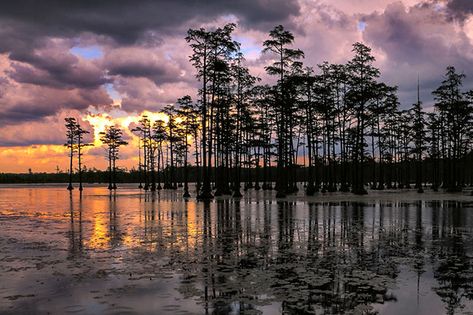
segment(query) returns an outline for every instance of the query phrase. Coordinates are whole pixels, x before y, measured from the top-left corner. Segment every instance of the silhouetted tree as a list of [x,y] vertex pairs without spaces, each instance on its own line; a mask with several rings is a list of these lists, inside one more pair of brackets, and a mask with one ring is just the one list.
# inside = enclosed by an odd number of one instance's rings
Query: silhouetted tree
[[363,172],[365,156],[365,124],[369,114],[367,105],[375,96],[375,92],[376,80],[379,75],[379,70],[372,65],[375,59],[371,54],[371,49],[362,43],[355,43],[353,46],[354,57],[347,63],[350,89],[348,97],[349,103],[355,112],[355,119],[356,123],[354,144],[353,151],[353,179],[352,192],[356,194],[366,194],[367,192],[364,186],[364,181]]
[[415,183],[415,187],[418,193],[423,193],[424,191],[422,185],[422,161],[423,153],[425,149],[425,136],[426,138],[425,125],[426,123],[422,109],[422,104],[420,100],[419,82],[417,88],[417,102],[413,106],[411,110],[411,114],[413,126],[413,134],[415,146],[413,152],[415,156],[416,164]]
[[162,187],[161,185],[162,179],[161,174],[163,174],[165,167],[164,163],[164,159],[163,144],[168,139],[168,134],[166,129],[166,125],[165,121],[161,120],[156,120],[153,125],[153,130],[152,139],[155,143],[157,152],[157,172],[158,176],[157,179],[158,183],[156,188],[161,191]]
[[169,158],[170,162],[169,169],[169,176],[167,177],[167,181],[164,186],[164,188],[177,189],[177,182],[175,176],[175,164],[176,164],[174,152],[175,152],[175,148],[177,143],[180,139],[177,133],[178,125],[176,121],[176,110],[172,104],[165,106],[163,111],[168,117],[167,127],[168,137],[167,137],[169,152]]
[[270,52],[276,55],[276,61],[271,65],[266,67],[266,71],[271,75],[278,76],[278,83],[279,89],[276,101],[276,122],[277,128],[278,156],[277,163],[278,175],[276,184],[277,194],[277,198],[285,197],[288,189],[287,168],[289,163],[288,158],[287,146],[289,141],[288,136],[289,133],[288,126],[290,119],[287,115],[290,113],[289,106],[287,99],[285,79],[291,67],[296,61],[304,56],[303,52],[298,49],[293,49],[288,47],[294,42],[294,37],[292,33],[284,29],[283,25],[279,25],[269,32],[270,39],[263,42],[264,47],[263,52]]
[[[139,137],[139,146],[138,150],[140,151],[139,156],[139,166],[140,180],[142,175],[143,175],[144,184],[143,188],[146,190],[150,189],[150,177],[149,179],[151,165],[153,157],[150,156],[151,150],[151,122],[147,115],[143,115],[139,121],[139,125],[131,130],[133,132],[137,132]],[[141,149],[143,149],[143,154],[141,160]],[[140,189],[141,187],[141,179],[140,181]],[[151,175],[154,176],[154,174]]]
[[190,137],[194,137],[194,141],[198,140],[195,138],[196,132],[198,129],[198,122],[197,117],[198,113],[197,109],[194,105],[190,96],[187,95],[177,100],[178,109],[176,111],[180,119],[179,126],[182,127],[178,129],[179,136],[183,143],[183,153],[184,161],[183,159],[184,175],[184,190],[183,197],[187,198],[190,197],[189,189],[188,184],[188,154],[190,145],[189,140]]
[[84,138],[83,138],[85,134],[89,134],[89,131],[82,129],[82,128],[79,123],[78,125],[77,123],[76,128],[77,152],[78,160],[78,165],[79,185],[79,190],[81,191],[83,190],[82,179],[82,157],[83,153],[82,149],[87,146],[91,146],[94,144],[88,143],[84,143]]
[[446,70],[445,78],[437,89],[433,93],[436,102],[435,107],[439,112],[443,126],[441,129],[442,154],[445,167],[444,168],[444,187],[451,192],[461,191],[461,167],[460,162],[467,152],[467,137],[471,128],[472,114],[472,109],[471,104],[465,94],[460,90],[465,76],[464,74],[458,74],[453,66],[449,66]]
[[[459,191],[468,181],[473,182],[473,172],[461,172],[464,168],[473,166],[472,141],[473,91],[462,92],[462,84],[465,77],[450,66],[440,87],[434,91],[435,109],[433,113],[425,114],[419,97],[409,110],[401,110],[396,88],[379,81],[380,72],[369,47],[361,43],[353,44],[353,57],[345,64],[331,64],[323,61],[315,69],[302,64],[303,51],[293,48],[294,35],[279,25],[269,32],[269,38],[263,42],[263,52],[275,57],[264,69],[278,80],[273,85],[255,86],[259,79],[251,75],[238,42],[232,38],[236,25],[231,23],[211,30],[202,29],[189,29],[186,39],[192,50],[190,60],[197,71],[196,75],[201,84],[196,105],[188,95],[179,99],[176,105],[167,105],[162,112],[168,119],[153,122],[145,115],[141,117],[137,127],[131,130],[139,135],[139,159],[138,180],[143,180],[145,189],[160,189],[163,181],[164,188],[173,189],[184,186],[184,197],[189,197],[189,180],[197,180],[198,198],[207,200],[215,196],[232,194],[236,197],[241,197],[240,185],[244,182],[244,190],[272,189],[272,181],[276,181],[277,198],[298,192],[298,183],[305,181],[307,196],[318,192],[351,191],[356,194],[366,194],[366,184],[372,189],[410,188],[414,180],[417,191],[422,193],[424,184],[431,181],[433,190],[437,190],[441,185],[449,191]],[[73,157],[77,152],[79,160],[79,181],[82,182],[81,148],[85,146],[81,136],[86,133],[72,117],[66,120],[68,139],[66,145],[70,150],[69,189],[72,189]],[[115,162],[118,148],[111,144],[109,151],[110,188],[115,187]],[[102,138],[105,142],[110,141],[103,132]],[[192,152],[195,157],[193,162],[188,157]]]
[[119,150],[120,146],[126,145],[129,143],[123,140],[123,131],[119,128],[115,126],[110,126],[105,129],[105,131],[99,133],[101,138],[100,139],[107,147],[107,157],[109,164],[109,183],[108,190],[117,189],[116,180],[116,160],[119,159]]
[[74,189],[72,184],[73,164],[73,158],[74,154],[77,150],[77,145],[76,141],[77,133],[77,123],[76,119],[72,117],[67,117],[69,118],[65,118],[66,124],[65,123],[66,129],[66,133],[67,141],[65,145],[65,146],[69,148],[69,155],[70,159],[69,168],[69,183],[67,188],[68,190],[72,190]]

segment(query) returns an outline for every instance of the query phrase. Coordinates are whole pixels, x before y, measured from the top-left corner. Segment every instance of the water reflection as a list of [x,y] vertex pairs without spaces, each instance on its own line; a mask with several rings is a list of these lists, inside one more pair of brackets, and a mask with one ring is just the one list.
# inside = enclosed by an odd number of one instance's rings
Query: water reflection
[[110,192],[109,197],[109,234],[108,238],[112,249],[120,246],[123,240],[123,236],[120,228],[120,224],[119,217],[117,213],[117,197],[116,192]]
[[[297,209],[301,206],[293,202],[261,202],[243,206],[237,201],[219,200],[212,204],[203,204],[202,234],[196,248],[191,253],[186,246],[186,256],[179,256],[180,252],[169,251],[166,255],[176,264],[174,268],[186,270],[180,290],[184,292],[196,292],[193,296],[201,299],[207,313],[210,309],[217,313],[248,310],[269,303],[280,303],[280,312],[297,314],[321,311],[328,313],[341,313],[357,310],[363,313],[375,312],[377,304],[398,302],[396,291],[396,280],[403,267],[411,268],[416,274],[415,284],[418,298],[420,282],[427,262],[432,265],[438,286],[432,288],[442,300],[448,313],[452,313],[468,304],[471,297],[471,286],[470,259],[465,255],[464,240],[459,232],[465,219],[459,220],[458,215],[465,215],[465,211],[457,209],[458,204],[445,202],[441,206],[443,215],[439,216],[439,202],[426,205],[421,202],[409,203],[364,204],[343,202],[339,203],[309,204],[306,218],[297,215]],[[177,230],[188,222],[170,222],[171,234],[179,234],[185,238],[189,236]],[[431,232],[425,231],[424,225],[430,218],[423,213],[426,207],[432,210]],[[440,232],[440,242],[433,242]],[[442,217],[441,225],[435,221]],[[184,208],[183,213],[189,212]]]
[[74,206],[73,196],[70,190],[69,199],[69,214],[70,218],[69,243],[69,259],[73,259],[82,255],[84,248],[83,244],[82,223],[82,193],[80,193],[79,198],[78,209],[76,210]]
[[[104,302],[123,303],[138,313],[174,313],[178,311],[212,314],[240,313],[244,314],[273,313],[298,314],[376,313],[391,314],[411,313],[428,314],[455,314],[473,311],[472,218],[470,203],[458,201],[408,201],[329,202],[279,201],[250,198],[240,200],[220,199],[210,203],[199,203],[181,200],[178,193],[156,192],[136,193],[132,191],[112,192],[99,190],[83,195],[73,192],[62,195],[55,206],[50,201],[42,208],[33,210],[20,221],[22,216],[17,214],[9,221],[12,209],[4,209],[0,216],[4,229],[0,233],[1,249],[11,258],[24,250],[28,259],[41,259],[47,250],[60,262],[62,258],[55,249],[61,249],[60,239],[67,243],[65,261],[82,262],[74,265],[75,275],[97,288],[92,292],[101,292]],[[31,253],[26,251],[32,246],[8,248],[5,240],[16,239],[27,245],[32,221],[36,226],[43,227],[51,248]],[[13,282],[18,271],[7,268],[9,261],[0,259],[1,279]],[[173,297],[179,303],[144,303],[144,293],[160,302]],[[67,216],[56,215],[47,209],[61,208],[68,204]],[[71,289],[87,292],[82,283],[71,281]],[[44,281],[55,285],[54,271]],[[28,198],[18,208],[29,209]],[[49,296],[52,306],[60,299]],[[42,301],[39,292],[37,303]],[[58,245],[50,244],[57,239]]]
[[[446,306],[446,310],[447,314],[453,314],[462,309],[467,301],[472,299],[473,295],[473,288],[472,284],[473,277],[471,261],[471,250],[468,250],[466,241],[469,237],[470,232],[465,223],[467,220],[466,214],[462,209],[462,205],[452,201],[448,205],[450,212],[443,212],[440,220],[438,215],[434,216],[436,220],[440,221],[435,223],[442,228],[435,233],[435,238],[439,243],[431,253],[431,259],[437,262],[434,269],[434,276],[438,283],[433,289],[439,295]],[[437,206],[434,211],[437,212]]]

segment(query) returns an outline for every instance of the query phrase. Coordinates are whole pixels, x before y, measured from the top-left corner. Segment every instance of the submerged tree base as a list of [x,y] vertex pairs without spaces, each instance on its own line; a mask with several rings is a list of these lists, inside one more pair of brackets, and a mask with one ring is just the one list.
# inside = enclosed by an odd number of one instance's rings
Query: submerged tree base
[[367,195],[368,193],[368,191],[364,188],[359,188],[361,189],[352,190],[352,193],[356,195]]
[[211,189],[203,189],[197,197],[197,200],[205,201],[206,200],[210,200],[214,198],[214,196],[210,190]]
[[458,186],[452,186],[454,187],[449,187],[445,189],[446,192],[451,193],[455,193],[462,192],[462,187]]
[[309,184],[306,189],[306,195],[309,196],[313,196],[315,194],[316,190],[314,185],[313,184]]
[[277,191],[276,196],[276,198],[285,198],[287,196],[285,192],[281,191]]
[[240,191],[241,190],[235,190],[232,195],[233,198],[239,198],[243,197],[243,196]]

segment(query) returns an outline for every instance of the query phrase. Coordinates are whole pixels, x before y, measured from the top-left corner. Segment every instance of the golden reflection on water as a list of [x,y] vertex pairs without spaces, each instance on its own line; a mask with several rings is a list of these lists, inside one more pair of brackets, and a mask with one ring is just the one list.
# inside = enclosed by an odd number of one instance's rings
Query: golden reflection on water
[[[82,235],[84,246],[89,249],[98,250],[106,250],[117,247],[136,248],[150,252],[172,248],[176,250],[187,250],[198,245],[201,221],[198,212],[198,205],[195,201],[160,200],[158,196],[150,193],[131,196],[127,198],[121,198],[119,204],[117,200],[118,196],[114,193],[104,195],[102,190],[96,189],[81,198],[81,209],[80,214],[86,226]],[[74,216],[78,217],[77,201],[73,195],[68,211]]]
[[150,195],[147,198],[143,207],[143,213],[140,217],[143,227],[141,239],[137,239],[139,235],[132,237],[129,233],[126,237],[130,237],[130,242],[134,244],[140,243],[143,249],[149,252],[153,252],[167,249],[182,250],[186,251],[197,246],[200,231],[199,228],[199,219],[197,213],[197,205],[194,201],[168,200],[159,200],[156,196]]
[[198,228],[199,224],[197,215],[196,214],[197,212],[196,205],[193,201],[192,203],[186,203],[187,219],[187,225],[188,245],[189,247],[193,247],[197,246],[197,237],[199,233],[200,232]]
[[[124,207],[118,207],[117,202],[117,195],[115,191],[109,194],[100,198],[94,198],[88,201],[88,205],[87,214],[91,221],[92,225],[90,236],[86,242],[87,248],[98,250],[105,250],[122,246],[129,248],[140,246],[141,242],[138,236],[133,234],[133,229],[140,226],[140,217],[133,215],[140,210],[139,207],[130,207],[126,202]],[[125,217],[126,219],[126,225],[122,224]]]
[[[85,211],[85,220],[89,222],[90,236],[85,238],[85,244],[87,248],[101,250],[108,249],[110,241],[110,212],[106,210],[109,207],[107,199],[103,198],[97,198],[93,196],[85,196],[84,200],[87,206],[83,211]],[[91,194],[99,193],[95,189]]]
[[[268,200],[216,200],[210,204],[184,201],[173,192],[149,193],[124,188],[115,193],[102,188],[88,188],[82,195],[76,190],[70,193],[61,188],[27,188],[0,192],[0,215],[14,210],[28,214],[24,218],[4,220],[0,236],[12,256],[23,249],[22,245],[7,243],[10,238],[30,243],[26,250],[38,250],[38,255],[50,254],[54,258],[44,264],[57,260],[66,247],[68,255],[65,273],[72,273],[70,267],[79,266],[88,260],[90,270],[85,268],[81,276],[100,285],[108,279],[124,281],[125,285],[149,283],[152,295],[155,277],[164,275],[169,279],[178,274],[171,286],[189,294],[187,298],[196,298],[208,310],[226,307],[237,300],[251,304],[265,295],[268,303],[281,302],[288,313],[300,311],[299,307],[326,307],[329,313],[342,313],[360,305],[374,304],[383,313],[383,307],[394,307],[394,298],[399,297],[399,307],[405,304],[415,307],[410,296],[421,288],[431,304],[440,309],[449,304],[451,294],[459,292],[473,292],[471,285],[473,266],[471,262],[473,214],[470,204],[442,202],[374,202],[365,204],[340,202],[333,203],[275,202]],[[461,305],[472,311],[471,295],[460,294]],[[10,269],[10,262],[0,261],[0,265]],[[139,307],[151,304],[135,300]],[[56,285],[57,277],[52,273],[51,282]],[[36,274],[38,266],[32,265],[32,274]],[[18,275],[10,271],[9,281]],[[126,302],[132,301],[137,296],[129,295]],[[28,264],[29,260],[20,258],[21,264]],[[390,286],[397,281],[401,289]],[[68,264],[76,259],[79,264]],[[412,283],[412,272],[416,277]],[[402,294],[410,290],[407,297]]]
[[97,210],[100,208],[92,207],[90,211],[94,212],[93,219],[93,223],[92,233],[90,237],[86,243],[88,248],[99,249],[105,249],[109,247],[110,238],[109,231],[109,215],[103,211]]

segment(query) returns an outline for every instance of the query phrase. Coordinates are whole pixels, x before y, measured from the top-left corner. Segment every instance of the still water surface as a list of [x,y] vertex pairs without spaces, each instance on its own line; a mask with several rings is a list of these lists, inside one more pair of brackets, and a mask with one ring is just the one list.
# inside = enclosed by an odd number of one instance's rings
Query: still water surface
[[131,186],[111,194],[103,187],[88,188],[80,195],[77,190],[70,193],[61,186],[3,186],[0,190],[0,314],[314,314],[354,313],[359,314],[473,314],[473,198],[431,201],[403,198],[403,194],[393,194],[388,197],[346,201],[341,198],[320,202],[297,199],[289,201],[274,201],[271,192],[255,192],[239,201],[228,199],[215,200],[208,204],[182,200],[179,192],[143,193]]

